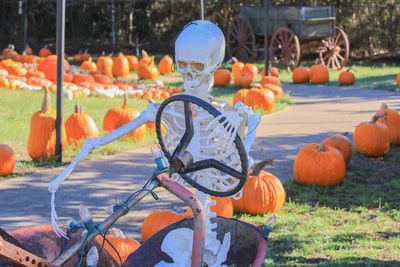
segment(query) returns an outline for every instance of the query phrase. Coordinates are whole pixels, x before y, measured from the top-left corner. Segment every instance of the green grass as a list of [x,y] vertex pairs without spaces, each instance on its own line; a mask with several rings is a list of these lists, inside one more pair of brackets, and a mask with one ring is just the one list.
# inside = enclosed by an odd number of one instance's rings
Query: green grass
[[[276,225],[269,236],[269,247],[264,266],[400,266],[400,170],[399,166],[400,146],[392,147],[388,155],[383,158],[374,159],[355,154],[349,165],[345,180],[341,185],[334,187],[302,186],[292,180],[284,184],[287,193],[287,202],[284,207],[277,215]],[[243,214],[236,214],[239,219],[261,225],[272,215],[258,216],[251,216]]]

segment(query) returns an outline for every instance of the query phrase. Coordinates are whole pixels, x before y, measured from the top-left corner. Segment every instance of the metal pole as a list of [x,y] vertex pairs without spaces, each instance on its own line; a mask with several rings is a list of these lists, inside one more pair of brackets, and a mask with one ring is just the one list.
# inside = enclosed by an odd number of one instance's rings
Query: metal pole
[[28,42],[28,0],[25,0],[24,3],[24,8],[23,6],[24,12],[24,16],[23,33],[23,48],[24,50],[27,46]]
[[114,0],[111,0],[111,16],[112,32],[112,41],[113,51],[115,51],[116,45],[116,39],[115,22],[115,5]]
[[201,20],[204,20],[204,1],[202,0],[200,0],[201,10]]
[[63,59],[64,61],[64,53],[65,21],[65,0],[57,0],[57,30],[56,43],[57,65],[57,106],[56,129],[56,162],[62,162],[62,121],[63,101],[62,97],[64,72]]
[[269,0],[265,0],[264,3],[264,15],[265,19],[264,24],[264,38],[265,44],[264,42],[265,52],[265,71],[266,75],[268,75],[270,74],[269,67],[269,50],[268,31],[268,25],[269,19],[268,21],[268,16]]

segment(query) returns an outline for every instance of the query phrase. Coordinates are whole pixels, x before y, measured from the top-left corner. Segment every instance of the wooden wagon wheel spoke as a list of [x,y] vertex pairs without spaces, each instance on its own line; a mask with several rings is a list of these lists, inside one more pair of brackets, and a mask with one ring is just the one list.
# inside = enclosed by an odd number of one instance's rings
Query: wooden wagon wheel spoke
[[293,67],[298,65],[300,61],[300,45],[298,37],[290,30],[286,28],[279,28],[275,30],[271,38],[270,43],[269,52],[272,59],[274,59],[275,63],[285,68],[289,66]]
[[322,45],[323,49],[319,52],[319,59],[321,63],[326,64],[329,68],[334,69],[339,69],[343,67],[347,64],[349,56],[349,49],[350,51],[349,42],[347,36],[344,31],[340,28],[336,26],[336,34],[333,38],[329,37],[323,40],[322,41]]
[[235,57],[242,61],[252,61],[255,53],[255,36],[251,25],[247,18],[240,16],[238,16],[233,19],[232,23],[228,26],[227,37],[226,36],[227,42],[227,52],[230,57]]

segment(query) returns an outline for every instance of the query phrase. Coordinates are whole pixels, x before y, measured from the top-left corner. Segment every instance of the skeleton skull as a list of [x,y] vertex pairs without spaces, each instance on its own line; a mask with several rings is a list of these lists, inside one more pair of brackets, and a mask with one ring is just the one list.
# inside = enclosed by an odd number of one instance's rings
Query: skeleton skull
[[187,24],[177,38],[175,45],[175,58],[177,65],[177,69],[184,79],[184,89],[188,93],[204,99],[208,97],[213,85],[213,73],[221,64],[224,58],[225,52],[225,39],[223,34],[219,27],[209,21],[197,20]]

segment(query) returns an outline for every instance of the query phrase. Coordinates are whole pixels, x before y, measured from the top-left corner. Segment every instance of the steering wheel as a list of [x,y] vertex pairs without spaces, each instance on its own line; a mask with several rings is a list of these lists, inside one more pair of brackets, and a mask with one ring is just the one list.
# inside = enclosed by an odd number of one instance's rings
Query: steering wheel
[[[236,133],[234,141],[238,154],[240,158],[241,168],[240,172],[233,168],[213,158],[193,162],[193,158],[190,153],[186,149],[193,138],[194,132],[192,112],[192,103],[202,108],[215,118],[221,114],[214,106],[201,99],[190,95],[178,94],[167,99],[160,104],[155,120],[157,137],[162,151],[170,164],[170,169],[171,173],[178,173],[184,180],[197,189],[207,194],[222,197],[234,195],[242,188],[247,178],[248,164],[247,154],[241,139]],[[164,109],[170,104],[178,101],[183,101],[185,122],[185,131],[181,139],[175,149],[171,154],[166,147],[163,139],[161,127],[162,128],[161,120]],[[239,180],[239,182],[234,188],[227,191],[217,191],[206,187],[193,180],[188,174],[201,170],[209,169],[214,168]],[[221,118],[218,122],[223,123],[226,118]]]

